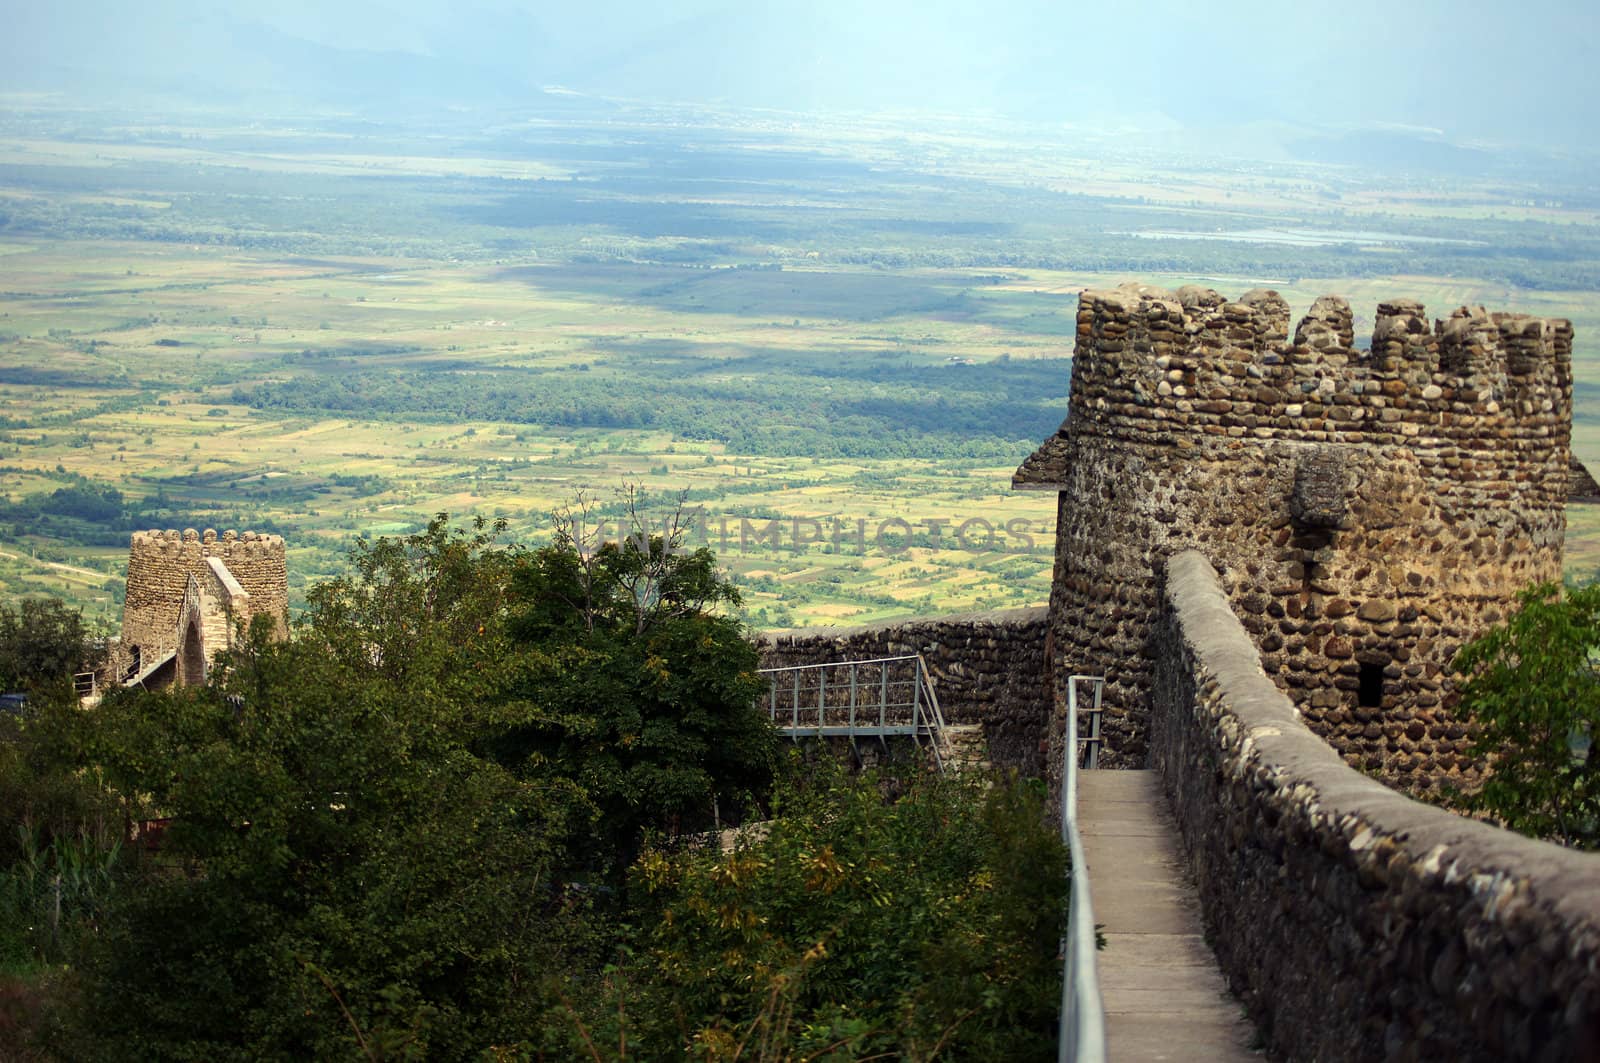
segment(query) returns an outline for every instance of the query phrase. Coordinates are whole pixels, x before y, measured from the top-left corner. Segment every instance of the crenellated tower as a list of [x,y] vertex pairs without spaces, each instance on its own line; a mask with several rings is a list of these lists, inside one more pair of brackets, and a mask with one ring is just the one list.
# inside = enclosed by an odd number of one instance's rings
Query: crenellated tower
[[1561,577],[1570,448],[1572,330],[1569,322],[1463,308],[1430,325],[1420,304],[1398,299],[1379,304],[1369,349],[1356,347],[1350,305],[1339,297],[1320,297],[1290,334],[1290,308],[1276,292],[1256,289],[1233,301],[1200,286],[1170,291],[1130,284],[1080,296],[1069,416],[1058,433],[1018,470],[1017,486],[1058,490],[1058,536],[1051,609],[1054,672],[1107,675],[1106,756],[1112,764],[1144,764],[1150,679],[1147,651],[1166,557],[1196,547],[1215,564],[1270,676],[1293,697],[1309,724],[1355,764],[1414,790],[1475,778],[1443,673],[1460,644],[1503,617],[1522,586]]
[[161,672],[160,681],[199,682],[216,651],[231,645],[236,628],[263,614],[271,618],[280,636],[288,633],[286,552],[282,537],[265,533],[185,529],[138,531],[131,538],[120,646],[119,678],[140,679],[170,661],[172,675]]

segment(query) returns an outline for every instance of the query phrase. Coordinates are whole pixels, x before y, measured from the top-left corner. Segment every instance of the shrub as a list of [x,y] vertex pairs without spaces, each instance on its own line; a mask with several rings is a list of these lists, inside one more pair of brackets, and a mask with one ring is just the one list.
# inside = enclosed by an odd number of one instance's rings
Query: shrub
[[581,1022],[586,1051],[601,1044],[627,1046],[632,1058],[865,1058],[1043,1059],[1053,1055],[1060,996],[1059,942],[1065,917],[1066,859],[1064,848],[1045,824],[1042,787],[1010,779],[991,786],[977,776],[846,777],[829,773],[792,793],[763,831],[746,831],[734,849],[650,850],[635,868],[636,920],[653,928],[638,935],[632,955],[608,972],[587,1015],[571,1007],[574,1029]]

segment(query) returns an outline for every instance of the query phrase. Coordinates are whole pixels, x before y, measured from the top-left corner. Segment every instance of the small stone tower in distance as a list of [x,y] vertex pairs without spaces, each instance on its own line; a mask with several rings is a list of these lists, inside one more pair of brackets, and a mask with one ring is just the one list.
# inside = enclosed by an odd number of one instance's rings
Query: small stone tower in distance
[[1572,328],[1569,322],[1463,308],[1430,325],[1419,303],[1398,299],[1378,305],[1370,349],[1356,347],[1348,302],[1320,297],[1291,334],[1289,305],[1274,291],[1254,290],[1234,301],[1199,286],[1172,291],[1132,285],[1080,296],[1068,420],[1017,472],[1016,486],[1059,491],[1057,545],[1051,605],[1052,672],[1106,675],[1105,764],[1144,765],[1152,673],[1148,645],[1160,608],[1163,565],[1176,551],[1197,548],[1215,565],[1268,674],[1347,761],[1412,791],[1476,779],[1445,678],[1448,663],[1461,644],[1503,618],[1526,584],[1561,578],[1570,449]]
[[287,570],[284,539],[268,534],[187,530],[143,531],[132,534],[119,652],[118,679],[154,687],[202,682],[214,654],[232,645],[238,626],[248,627],[255,616],[271,617],[279,637],[287,637]]

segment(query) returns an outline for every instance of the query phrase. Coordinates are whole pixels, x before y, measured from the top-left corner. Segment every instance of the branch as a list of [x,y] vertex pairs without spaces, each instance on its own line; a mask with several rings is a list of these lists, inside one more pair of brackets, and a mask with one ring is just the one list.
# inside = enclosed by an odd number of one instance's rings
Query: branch
[[333,983],[321,970],[302,956],[300,961],[324,986],[336,1002],[353,1032],[363,1055],[368,1059],[376,1061],[380,1058],[369,1045],[358,1023],[345,1004]]
[[559,997],[562,1005],[573,1021],[584,1044],[595,1063],[604,1063],[603,1057],[598,1052],[586,1027],[571,1004],[569,999],[564,992],[559,992]]

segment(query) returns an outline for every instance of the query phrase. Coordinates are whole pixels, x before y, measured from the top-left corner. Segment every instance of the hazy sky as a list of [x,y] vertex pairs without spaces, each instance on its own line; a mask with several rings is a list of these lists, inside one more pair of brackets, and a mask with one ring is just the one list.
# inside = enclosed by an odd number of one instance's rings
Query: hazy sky
[[112,93],[157,82],[164,91],[204,99],[260,92],[330,98],[416,92],[506,98],[553,83],[593,93],[795,108],[956,109],[1066,122],[1094,115],[1167,116],[1189,126],[1269,120],[1335,125],[1393,123],[1439,128],[1455,137],[1590,144],[1600,120],[1598,0],[1527,0],[1516,4],[1458,0],[1344,0],[1337,8],[1277,2],[1076,4],[1069,0],[804,0],[589,0],[472,0],[449,4],[420,0],[243,0],[223,5],[196,0],[36,3],[5,0],[11,30],[0,44],[0,84],[7,88],[63,88]]

